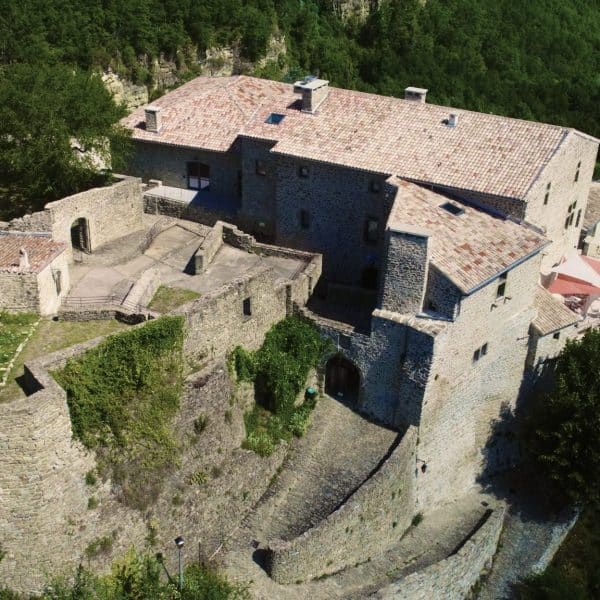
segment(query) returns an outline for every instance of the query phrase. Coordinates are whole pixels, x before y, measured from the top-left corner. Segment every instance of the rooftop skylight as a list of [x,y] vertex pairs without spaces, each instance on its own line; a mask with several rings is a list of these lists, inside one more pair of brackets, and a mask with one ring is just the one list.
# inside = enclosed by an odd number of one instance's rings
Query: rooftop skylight
[[463,208],[454,204],[450,202],[443,203],[440,207],[450,213],[457,216],[462,214],[465,212]]
[[271,113],[267,118],[264,123],[275,125],[279,125],[281,122],[285,117],[285,115],[276,113]]

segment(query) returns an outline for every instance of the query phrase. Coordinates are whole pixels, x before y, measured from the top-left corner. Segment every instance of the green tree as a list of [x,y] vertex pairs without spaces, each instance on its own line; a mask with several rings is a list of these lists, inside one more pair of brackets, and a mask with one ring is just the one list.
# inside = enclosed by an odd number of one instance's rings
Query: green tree
[[106,172],[101,172],[99,164],[109,165],[116,170],[122,167],[126,158],[128,133],[117,121],[125,113],[123,108],[117,106],[97,75],[63,65],[45,65],[15,64],[6,67],[1,71],[0,104],[3,113],[0,122],[0,210],[5,218],[25,210],[39,210],[47,202],[103,182],[106,178]]
[[588,503],[596,505],[600,503],[600,409],[600,378],[597,373],[600,362],[600,330],[592,329],[580,340],[570,340],[557,360],[555,367],[556,386],[553,391],[539,400],[530,417],[529,444],[534,458],[543,472],[555,486],[558,495],[565,500],[582,504]]

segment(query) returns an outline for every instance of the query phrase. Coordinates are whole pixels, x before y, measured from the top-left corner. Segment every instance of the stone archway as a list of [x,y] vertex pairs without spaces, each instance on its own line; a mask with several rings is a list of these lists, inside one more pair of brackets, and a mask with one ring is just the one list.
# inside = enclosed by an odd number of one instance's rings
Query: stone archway
[[71,241],[73,248],[86,253],[91,253],[88,220],[82,217],[75,220],[72,224],[70,229],[71,235]]
[[347,403],[357,403],[359,398],[360,380],[360,373],[358,368],[350,361],[340,354],[337,354],[328,360],[326,365],[325,386],[325,392],[332,397]]

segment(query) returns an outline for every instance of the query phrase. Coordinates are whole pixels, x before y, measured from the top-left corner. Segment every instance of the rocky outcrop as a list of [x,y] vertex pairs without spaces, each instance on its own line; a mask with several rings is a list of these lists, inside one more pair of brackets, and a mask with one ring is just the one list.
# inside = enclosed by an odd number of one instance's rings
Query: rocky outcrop
[[107,89],[111,92],[116,103],[119,104],[124,103],[129,112],[140,106],[148,103],[149,99],[148,88],[143,85],[137,85],[121,77],[110,70],[102,75],[103,82]]

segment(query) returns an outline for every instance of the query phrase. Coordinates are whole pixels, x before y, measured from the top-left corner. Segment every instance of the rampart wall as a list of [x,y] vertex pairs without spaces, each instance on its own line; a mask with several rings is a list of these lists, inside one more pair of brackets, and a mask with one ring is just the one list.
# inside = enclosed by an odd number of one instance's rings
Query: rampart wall
[[416,428],[410,427],[391,454],[373,475],[349,498],[334,512],[316,526],[289,542],[278,540],[270,541],[267,558],[268,569],[272,578],[279,583],[293,583],[299,580],[304,581],[335,572],[349,566],[364,562],[387,547],[397,542],[410,524],[415,512],[415,491],[414,484]]
[[462,600],[467,597],[480,578],[483,571],[490,567],[492,559],[496,551],[503,523],[505,508],[499,504],[491,513],[480,527],[463,545],[459,550],[447,558],[422,570],[409,575],[401,580],[382,589],[371,596],[374,600],[430,600],[437,598],[448,600]]
[[71,236],[71,227],[77,219],[86,218],[89,241],[89,250],[93,251],[107,243],[143,228],[142,218],[143,214],[141,198],[141,181],[136,177],[119,176],[120,180],[110,186],[91,189],[47,204],[42,211],[10,221],[7,229],[17,231],[50,232],[54,241],[66,243],[69,257],[72,253]]

